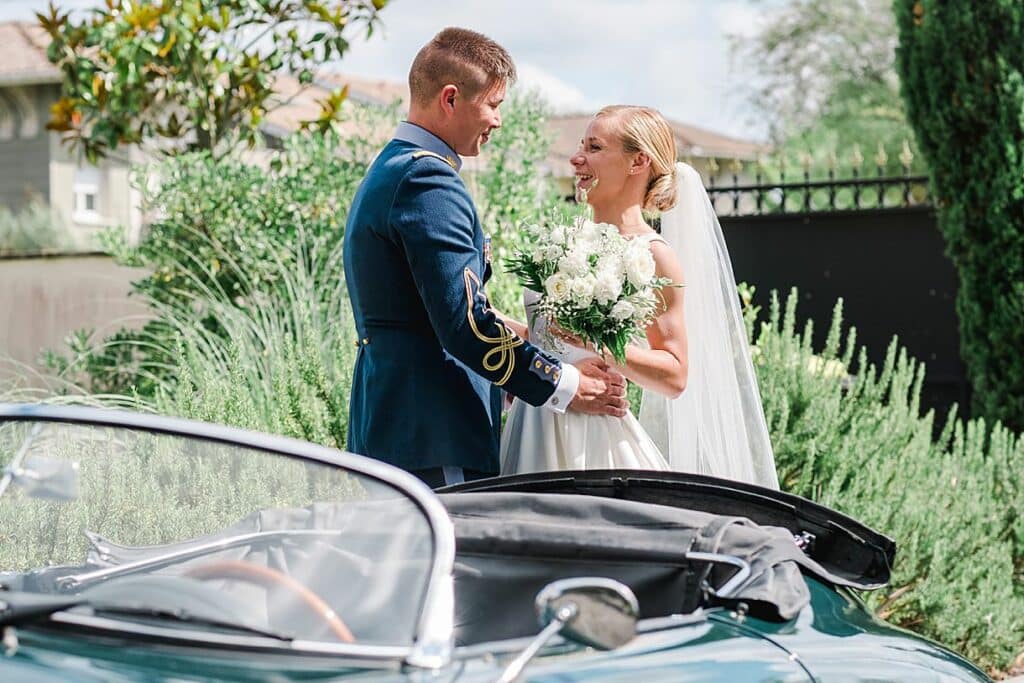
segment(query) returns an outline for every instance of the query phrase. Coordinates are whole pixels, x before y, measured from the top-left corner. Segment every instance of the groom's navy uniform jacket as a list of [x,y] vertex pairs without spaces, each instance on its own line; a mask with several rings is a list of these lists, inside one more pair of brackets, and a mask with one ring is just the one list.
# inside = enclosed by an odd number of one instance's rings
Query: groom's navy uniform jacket
[[483,472],[497,472],[502,388],[534,405],[544,404],[553,394],[563,371],[558,361],[512,333],[495,316],[482,289],[491,272],[488,249],[474,205],[456,169],[460,162],[444,143],[421,128],[403,122],[399,132],[374,161],[355,196],[349,215],[344,240],[345,275],[359,339],[351,395],[348,449],[410,470],[454,465]]

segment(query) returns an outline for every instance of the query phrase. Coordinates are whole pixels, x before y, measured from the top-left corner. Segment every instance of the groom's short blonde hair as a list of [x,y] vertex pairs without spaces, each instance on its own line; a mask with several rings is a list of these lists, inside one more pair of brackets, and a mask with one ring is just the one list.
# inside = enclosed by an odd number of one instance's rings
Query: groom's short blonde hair
[[460,93],[471,99],[481,92],[500,81],[507,83],[516,80],[516,69],[511,57],[504,48],[486,36],[467,29],[451,27],[444,29],[420,50],[413,62],[408,75],[411,100],[418,104],[427,104],[445,85],[452,84],[459,88]]

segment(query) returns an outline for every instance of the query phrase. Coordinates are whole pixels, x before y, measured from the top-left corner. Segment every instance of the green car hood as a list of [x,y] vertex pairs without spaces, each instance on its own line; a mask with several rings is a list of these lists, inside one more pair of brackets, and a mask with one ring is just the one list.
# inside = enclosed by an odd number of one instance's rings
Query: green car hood
[[[286,680],[355,681],[370,683],[408,683],[425,680],[421,671],[346,669],[323,660],[302,664],[299,659],[265,655],[216,653],[138,646],[36,633],[30,639],[22,629],[23,644],[13,656],[0,660],[0,679],[6,683],[113,683],[149,681],[281,681]],[[548,649],[527,666],[521,681],[606,681],[641,680],[645,683],[676,683],[680,681],[755,680],[811,681],[801,665],[792,661],[786,651],[756,633],[747,633],[726,618],[701,620],[684,626],[640,635],[630,644],[613,652],[597,652],[564,643]],[[469,683],[492,683],[519,649],[506,649],[498,656],[486,654],[486,645],[463,649],[436,680]]]
[[[578,681],[663,683],[687,681],[988,681],[986,675],[956,654],[928,640],[878,620],[853,595],[810,579],[811,604],[795,619],[782,623],[767,622],[722,610],[709,611],[704,618],[681,619],[680,626],[642,633],[628,645],[612,652],[598,652],[566,644],[552,646],[528,665],[521,681],[539,683]],[[279,681],[286,680],[357,681],[369,683],[412,683],[426,680],[421,671],[351,669],[325,659],[314,661],[288,657],[139,645],[19,629],[22,643],[14,655],[0,660],[0,679],[6,683],[80,683],[154,681]],[[435,680],[446,683],[492,683],[525,642],[486,644],[457,649],[453,662]]]

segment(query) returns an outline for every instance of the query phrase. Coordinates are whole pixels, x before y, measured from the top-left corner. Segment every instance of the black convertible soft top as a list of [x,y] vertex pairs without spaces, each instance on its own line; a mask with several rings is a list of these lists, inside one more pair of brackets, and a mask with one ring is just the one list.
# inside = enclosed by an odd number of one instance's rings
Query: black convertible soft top
[[[688,578],[676,580],[686,584],[705,577],[718,586],[736,571],[728,566],[700,567],[683,559],[686,552],[709,552],[735,556],[750,565],[751,576],[730,602],[744,601],[766,618],[792,618],[810,599],[802,572],[829,583],[868,591],[886,584],[896,547],[891,540],[845,516],[795,496],[735,482],[677,472],[589,471],[523,475],[470,482],[438,491],[455,525],[458,558],[469,566],[491,557],[484,568],[475,567],[477,580],[486,572],[489,584],[499,590],[522,575],[524,562],[532,562],[531,574],[543,573],[544,565],[553,568],[548,580],[572,573],[613,575],[620,571],[627,584],[640,571],[650,578],[650,567],[683,568]],[[669,612],[687,608],[685,603],[698,593],[695,586],[679,587],[686,596]]]

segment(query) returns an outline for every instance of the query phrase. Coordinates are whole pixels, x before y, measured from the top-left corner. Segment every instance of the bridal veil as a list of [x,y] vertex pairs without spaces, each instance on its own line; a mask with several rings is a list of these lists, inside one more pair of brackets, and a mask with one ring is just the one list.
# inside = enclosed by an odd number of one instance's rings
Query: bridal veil
[[661,235],[677,255],[682,267],[685,288],[683,293],[688,349],[688,384],[680,398],[670,399],[650,391],[644,391],[639,419],[667,459],[672,469],[749,482],[771,488],[779,488],[774,459],[750,352],[736,284],[721,227],[698,172],[685,163],[676,164],[678,192],[676,206],[661,216]]

